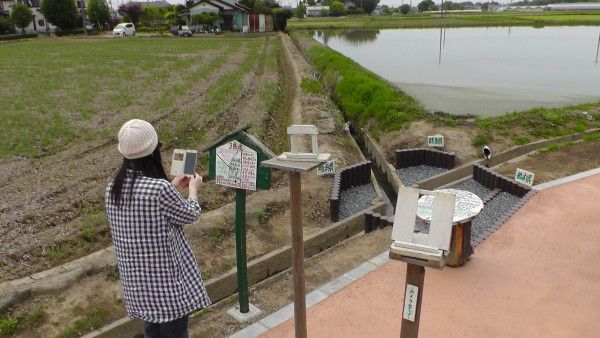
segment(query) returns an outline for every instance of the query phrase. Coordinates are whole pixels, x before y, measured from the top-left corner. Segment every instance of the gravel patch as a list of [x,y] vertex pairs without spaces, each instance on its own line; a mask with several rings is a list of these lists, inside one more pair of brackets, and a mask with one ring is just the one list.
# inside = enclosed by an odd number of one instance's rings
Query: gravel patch
[[467,180],[450,187],[450,188],[468,191],[476,195],[483,200],[491,193],[491,190],[471,178]]
[[409,187],[418,182],[445,172],[448,170],[444,168],[433,167],[425,165],[419,165],[405,168],[397,169],[397,172],[401,180],[405,186]]
[[340,201],[339,220],[344,219],[361,211],[371,206],[372,202],[376,197],[376,194],[373,186],[370,182],[369,184],[358,186],[342,191],[340,195]]
[[479,214],[472,220],[472,230],[471,235],[472,241],[496,222],[501,217],[509,212],[513,206],[519,202],[520,198],[506,192],[501,192],[494,197],[491,201],[487,203]]

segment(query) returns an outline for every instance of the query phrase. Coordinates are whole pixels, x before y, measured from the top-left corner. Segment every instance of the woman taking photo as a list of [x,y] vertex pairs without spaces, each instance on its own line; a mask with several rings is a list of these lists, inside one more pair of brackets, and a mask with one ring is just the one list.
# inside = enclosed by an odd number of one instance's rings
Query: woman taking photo
[[[125,307],[130,317],[144,320],[145,337],[165,337],[173,338],[188,337],[188,314],[193,311],[211,305],[194,256],[182,226],[196,221],[200,214],[200,206],[197,200],[197,193],[203,178],[197,174],[192,178],[180,176],[169,182],[162,164],[157,134],[151,123],[135,119],[124,123],[118,134],[118,150],[123,156],[123,162],[114,179],[107,187],[105,203],[122,286],[124,291]],[[178,191],[189,187],[189,199],[184,199]]]

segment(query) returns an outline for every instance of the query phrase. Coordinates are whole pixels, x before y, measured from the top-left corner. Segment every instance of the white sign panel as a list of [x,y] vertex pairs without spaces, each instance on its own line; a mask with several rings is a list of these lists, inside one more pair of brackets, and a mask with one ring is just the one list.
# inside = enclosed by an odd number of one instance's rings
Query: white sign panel
[[257,153],[250,148],[236,141],[233,141],[222,145],[216,149],[216,159],[215,178],[217,184],[235,188],[239,188],[247,190],[256,190],[257,168]]
[[332,161],[328,161],[324,163],[317,168],[317,173],[320,177],[321,176],[329,174],[334,174],[335,172],[335,163],[332,159]]
[[404,304],[403,318],[410,321],[415,321],[415,314],[417,309],[418,291],[419,288],[415,285],[407,284],[406,287],[405,301]]
[[427,139],[427,145],[431,147],[444,147],[444,136],[437,134],[439,135],[428,136]]
[[531,186],[533,185],[534,175],[534,173],[529,172],[525,170],[518,168],[516,170],[515,177],[515,181]]

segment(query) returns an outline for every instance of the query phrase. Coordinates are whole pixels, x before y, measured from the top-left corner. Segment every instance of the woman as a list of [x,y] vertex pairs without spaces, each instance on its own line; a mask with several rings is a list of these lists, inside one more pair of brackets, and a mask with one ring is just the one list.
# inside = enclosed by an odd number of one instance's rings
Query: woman
[[[203,178],[197,174],[191,179],[180,176],[169,182],[161,162],[160,149],[157,134],[152,125],[146,121],[134,119],[124,123],[118,134],[118,150],[124,157],[123,162],[114,179],[107,187],[105,203],[117,259],[121,283],[124,291],[125,307],[130,317],[144,319],[145,337],[188,337],[188,313],[211,304],[205,288],[194,255],[181,226],[197,221],[200,213],[197,193]],[[177,192],[189,186],[189,196],[186,200]]]

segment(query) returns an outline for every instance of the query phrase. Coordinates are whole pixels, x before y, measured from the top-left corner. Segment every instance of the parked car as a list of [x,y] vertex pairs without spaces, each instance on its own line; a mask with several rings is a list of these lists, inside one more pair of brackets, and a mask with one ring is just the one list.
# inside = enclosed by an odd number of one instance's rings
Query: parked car
[[113,30],[113,36],[118,36],[122,37],[129,36],[135,36],[136,32],[135,27],[133,23],[119,23]]
[[179,26],[179,28],[176,35],[179,36],[188,37],[192,37],[193,34],[191,29],[187,26]]

